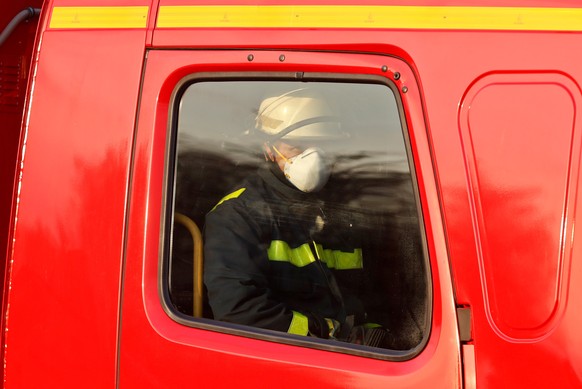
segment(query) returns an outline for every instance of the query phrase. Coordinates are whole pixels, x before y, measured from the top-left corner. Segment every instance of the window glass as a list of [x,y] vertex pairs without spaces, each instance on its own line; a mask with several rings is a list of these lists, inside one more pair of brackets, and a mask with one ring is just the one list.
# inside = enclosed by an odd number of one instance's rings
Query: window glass
[[[418,206],[398,101],[390,86],[374,83],[218,80],[194,82],[184,86],[176,99],[176,153],[172,215],[176,215],[171,235],[171,249],[166,262],[167,286],[173,308],[184,315],[214,319],[217,326],[241,325],[295,335],[321,338],[382,349],[407,350],[417,346],[428,332],[429,312],[428,276],[423,248]],[[193,252],[203,253],[203,270],[195,267]],[[202,239],[192,239],[192,224],[199,228]],[[204,286],[195,285],[203,279]]]

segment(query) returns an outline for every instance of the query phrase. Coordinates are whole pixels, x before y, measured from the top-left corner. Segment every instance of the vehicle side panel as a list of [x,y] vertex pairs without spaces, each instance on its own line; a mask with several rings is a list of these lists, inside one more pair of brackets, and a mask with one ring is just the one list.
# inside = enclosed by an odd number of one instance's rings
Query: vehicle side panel
[[[579,387],[582,381],[582,311],[582,254],[576,242],[575,220],[582,216],[577,204],[582,127],[579,119],[582,33],[578,32],[444,29],[283,28],[161,27],[147,33],[145,28],[74,28],[72,18],[67,28],[53,28],[43,33],[21,152],[23,157],[11,256],[5,316],[4,377],[6,387],[159,387],[179,386],[226,380],[236,385],[293,387],[306,382],[320,386],[374,387],[388,384],[398,387],[427,387],[423,379],[441,374],[433,386],[449,387],[462,381],[459,360],[450,354],[438,354],[441,346],[458,351],[459,340],[454,321],[454,303],[471,308],[470,338],[464,346],[466,361],[475,360],[464,380],[486,388],[521,387]],[[167,114],[173,87],[186,72],[172,66],[189,64],[188,49],[205,56],[197,62],[217,65],[203,70],[232,71],[232,58],[218,58],[216,52],[238,49],[242,60],[256,49],[270,49],[275,59],[278,53],[335,52],[394,56],[410,65],[422,104],[410,117],[425,124],[414,159],[426,174],[420,182],[429,233],[435,301],[434,320],[444,326],[435,328],[426,349],[410,362],[393,363],[229,335],[185,326],[171,319],[163,309],[158,287]],[[145,44],[150,37],[155,48],[183,50],[152,62],[140,93]],[[549,0],[507,2],[499,0],[487,5],[554,7]],[[527,210],[509,204],[527,193]],[[544,85],[533,94],[521,88],[525,80],[530,85]],[[506,96],[497,85],[519,85]],[[573,0],[559,2],[563,8],[580,6]],[[530,181],[543,186],[545,176],[552,187],[531,188]],[[56,5],[78,6],[79,1],[63,0]],[[515,103],[523,120],[505,106]],[[189,0],[172,0],[162,5],[189,4]],[[441,1],[426,0],[423,5],[443,5]],[[120,5],[114,0],[107,0],[103,6]],[[467,7],[484,4],[466,0]],[[145,5],[136,0],[121,5]]]
[[[443,33],[425,37],[430,43],[420,55],[415,55],[423,83],[442,197],[448,241],[458,303],[470,305],[472,309],[472,327],[475,350],[477,387],[576,387],[580,385],[582,374],[579,347],[582,341],[576,328],[581,328],[582,318],[580,311],[581,258],[575,251],[573,223],[576,218],[577,178],[571,173],[578,170],[580,125],[577,112],[580,98],[580,53],[574,48],[582,44],[581,34],[494,32],[488,33]],[[519,85],[526,76],[529,84],[532,75],[544,75],[532,84],[552,86],[549,91],[558,90],[557,94],[534,91],[513,93],[510,100],[502,94],[494,99],[469,101],[463,98],[472,91],[474,83],[491,74],[510,74],[509,84]],[[477,193],[496,197],[486,213],[480,213]],[[499,331],[500,316],[494,314],[505,307],[505,317],[511,318],[511,330]],[[496,307],[493,303],[492,271],[497,271],[497,292],[505,288]],[[493,229],[497,240],[491,240],[480,222],[485,222]],[[524,102],[532,101],[532,92],[541,103],[524,107]],[[504,125],[509,136],[500,136],[499,125]],[[473,147],[478,147],[478,159],[471,158]],[[488,112],[480,120],[477,109]],[[476,131],[480,131],[480,138],[469,136]],[[531,184],[541,181],[542,186],[537,188]],[[513,110],[501,109],[510,104]]]
[[[414,358],[398,362],[368,358],[280,343],[195,328],[174,321],[164,309],[160,296],[160,263],[162,256],[160,233],[163,229],[164,174],[172,91],[182,78],[197,72],[265,72],[301,70],[306,71],[381,74],[382,57],[362,55],[267,51],[254,51],[254,62],[249,64],[246,53],[239,51],[152,50],[148,52],[137,134],[130,214],[128,222],[127,262],[124,292],[120,360],[120,387],[182,386],[187,383],[195,383],[200,386],[229,385],[240,387],[278,387],[293,388],[303,381],[313,387],[371,387],[394,386],[404,388],[440,387],[451,388],[460,387],[459,346],[451,284],[433,173],[419,102],[418,90],[413,82],[408,84],[411,103],[406,105],[410,132],[426,225],[433,278],[433,313],[431,331],[426,347]],[[402,79],[413,81],[412,72],[400,63]],[[284,53],[286,63],[280,64],[279,54]],[[202,320],[207,326],[212,320]]]
[[[7,257],[11,247],[9,238],[13,224],[12,220],[14,205],[14,192],[15,176],[18,164],[22,121],[32,60],[32,56],[39,16],[35,16],[23,21],[14,29],[10,35],[4,35],[5,39],[0,48],[0,150],[0,271],[2,278],[3,291],[6,291],[6,284]],[[11,21],[23,10],[28,7],[41,7],[41,0],[3,2],[0,8],[0,31],[6,28]],[[4,292],[2,296],[2,313],[5,312]],[[0,328],[4,327],[4,314],[0,319]]]
[[5,388],[71,387],[99,388],[116,386],[117,335],[126,198],[136,108],[143,57],[145,31],[53,31],[44,33],[32,97],[32,107],[24,145],[24,157],[10,283],[7,317],[5,355]]
[[[578,286],[581,282],[573,225],[576,218],[577,180],[580,125],[578,114],[582,73],[580,69],[582,36],[579,32],[501,30],[479,31],[434,29],[353,30],[329,29],[311,30],[295,28],[269,29],[259,36],[257,30],[197,28],[185,29],[181,35],[170,29],[159,28],[154,35],[154,45],[164,46],[187,45],[213,47],[236,46],[240,48],[274,46],[312,50],[341,50],[374,53],[389,51],[411,63],[418,77],[425,104],[427,122],[443,211],[457,304],[469,306],[472,312],[471,329],[476,363],[475,370],[477,387],[527,387],[580,386],[581,364],[577,350],[581,340],[576,330],[582,323]],[[478,92],[471,89],[478,81],[491,74],[515,75],[510,84],[530,83],[547,85],[535,90],[535,99],[526,91],[511,89],[508,97],[501,92],[498,97],[479,100],[479,110],[488,114],[479,119],[466,95]],[[508,194],[513,202],[523,193],[530,193],[535,201],[527,203],[527,213],[522,216],[500,196],[490,205],[498,214],[480,213],[478,194],[494,194],[507,183],[513,183]],[[500,123],[514,123],[506,130],[511,132],[513,146],[508,149],[496,126]],[[506,162],[486,177],[476,174],[490,163],[501,163],[496,150],[503,153]],[[545,176],[553,189],[532,190],[530,183],[543,181]],[[496,240],[489,241],[481,228],[486,225],[495,229]],[[537,162],[546,169],[541,177],[532,164],[523,161]],[[511,329],[499,331],[499,321],[508,319]],[[514,110],[504,110],[500,100],[512,103],[515,99]],[[532,296],[523,290],[511,291],[520,285],[526,285]],[[490,283],[496,271],[498,283],[496,290]],[[527,116],[527,106],[534,117],[543,118],[545,123]],[[478,159],[471,158],[473,147],[478,149]],[[503,242],[502,238],[515,239],[522,233],[521,240]],[[473,130],[480,132],[481,138],[471,138]],[[538,235],[528,232],[535,223]],[[467,117],[477,118],[477,122],[467,123]],[[548,1],[538,6],[553,7]],[[522,163],[525,170],[514,169]],[[552,136],[554,131],[560,131],[560,136]],[[550,229],[549,235],[538,233]],[[516,296],[521,303],[511,302]],[[561,6],[577,6],[572,2]],[[483,244],[489,247],[484,255]],[[496,299],[498,307],[490,303]]]

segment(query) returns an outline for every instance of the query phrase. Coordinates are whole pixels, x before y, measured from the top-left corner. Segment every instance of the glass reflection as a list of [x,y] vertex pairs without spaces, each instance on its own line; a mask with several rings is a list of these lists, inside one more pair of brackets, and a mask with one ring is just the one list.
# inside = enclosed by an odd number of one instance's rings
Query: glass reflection
[[[427,311],[426,271],[422,254],[418,214],[397,102],[390,88],[384,85],[341,83],[304,83],[273,81],[197,82],[189,86],[181,98],[178,117],[178,154],[176,174],[175,210],[186,215],[205,230],[205,296],[204,317],[300,335],[335,339],[356,344],[393,349],[411,349],[420,342],[426,330]],[[192,275],[191,244],[185,232],[176,226],[173,236],[173,252],[170,265],[170,295],[177,310],[192,314]]]

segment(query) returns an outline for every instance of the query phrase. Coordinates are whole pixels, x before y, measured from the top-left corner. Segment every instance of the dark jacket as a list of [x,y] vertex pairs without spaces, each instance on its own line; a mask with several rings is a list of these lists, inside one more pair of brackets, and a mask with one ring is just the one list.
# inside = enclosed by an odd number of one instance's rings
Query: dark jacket
[[308,328],[297,321],[318,318],[330,318],[344,324],[347,315],[363,315],[361,304],[338,285],[334,273],[346,269],[361,269],[363,265],[361,249],[354,247],[344,239],[336,239],[340,234],[325,237],[326,223],[324,204],[312,195],[304,193],[286,184],[284,178],[277,177],[277,171],[265,168],[248,178],[230,194],[224,197],[206,217],[205,232],[205,265],[204,278],[214,318],[218,320],[305,335]]

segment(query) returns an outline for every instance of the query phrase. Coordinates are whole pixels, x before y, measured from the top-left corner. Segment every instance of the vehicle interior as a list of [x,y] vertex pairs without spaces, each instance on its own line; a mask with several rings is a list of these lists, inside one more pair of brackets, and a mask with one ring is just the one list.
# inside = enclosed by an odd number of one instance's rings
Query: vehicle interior
[[[337,144],[333,174],[321,195],[329,207],[331,218],[339,227],[346,223],[358,227],[359,235],[363,236],[364,271],[357,274],[348,271],[339,276],[338,282],[347,282],[365,303],[369,320],[388,329],[397,340],[391,348],[399,350],[411,350],[419,346],[428,334],[430,326],[430,273],[424,248],[420,213],[403,132],[396,99],[387,85],[313,83],[332,96],[345,96],[343,111],[353,111],[345,126],[351,133],[349,138]],[[244,178],[255,171],[265,161],[260,145],[248,135],[248,128],[253,126],[258,104],[264,96],[297,86],[291,82],[195,82],[186,86],[178,106],[177,133],[174,166],[171,250],[166,261],[169,295],[174,310],[187,316],[213,318],[202,281],[203,256],[202,251],[205,215]],[[220,113],[210,107],[221,104]],[[374,101],[372,108],[367,101]]]

